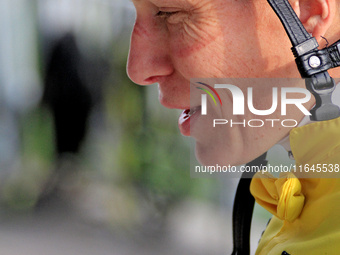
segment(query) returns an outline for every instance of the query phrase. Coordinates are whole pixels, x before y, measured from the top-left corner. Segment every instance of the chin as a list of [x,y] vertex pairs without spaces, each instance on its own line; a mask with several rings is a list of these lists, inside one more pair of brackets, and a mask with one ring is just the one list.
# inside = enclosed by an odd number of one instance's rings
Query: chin
[[259,151],[247,152],[239,146],[234,146],[230,145],[226,146],[211,145],[211,144],[207,145],[196,141],[195,151],[195,155],[199,163],[204,166],[216,166],[217,164],[220,166],[237,166],[245,164],[253,160],[262,154],[257,155]]
[[197,159],[201,165],[208,166],[214,166],[218,164],[218,165],[223,166],[227,166],[229,165],[234,166],[238,165],[237,157],[231,153],[226,150],[217,146],[207,146],[197,142],[196,145],[195,150],[195,154]]

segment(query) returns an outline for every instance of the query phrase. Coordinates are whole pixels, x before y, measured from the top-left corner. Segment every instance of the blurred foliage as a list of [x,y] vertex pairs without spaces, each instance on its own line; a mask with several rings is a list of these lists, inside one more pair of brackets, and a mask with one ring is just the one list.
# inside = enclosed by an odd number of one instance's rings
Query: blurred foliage
[[[191,185],[189,174],[189,148],[183,141],[178,131],[177,124],[177,119],[172,116],[154,116],[150,111],[153,107],[148,107],[147,96],[147,88],[142,86],[138,86],[129,81],[125,73],[125,61],[115,65],[118,74],[122,74],[124,69],[124,75],[118,78],[115,76],[112,80],[111,92],[107,92],[106,104],[109,117],[114,124],[121,126],[120,144],[117,153],[118,164],[124,181],[133,183],[139,187],[143,187],[156,194],[164,196],[173,201],[182,197],[189,192]],[[171,125],[164,119],[168,119],[171,117]]]
[[[70,164],[71,171],[81,176],[81,187],[92,192],[84,191],[90,197],[97,192],[99,197],[93,200],[103,199],[104,207],[115,221],[121,221],[125,224],[132,224],[143,221],[137,211],[144,207],[151,210],[150,214],[157,214],[151,207],[165,215],[171,206],[182,201],[189,196],[200,199],[208,199],[218,202],[220,185],[216,179],[191,179],[189,170],[190,158],[189,138],[180,135],[177,124],[179,112],[172,110],[166,109],[158,102],[156,86],[138,86],[130,81],[126,73],[126,61],[128,53],[130,31],[132,27],[125,27],[109,49],[103,50],[97,45],[91,50],[91,54],[97,54],[96,59],[101,58],[110,63],[110,71],[103,84],[98,84],[101,88],[103,101],[100,106],[96,108],[93,114],[97,114],[89,125],[89,132],[81,151]],[[53,172],[59,167],[55,146],[55,137],[52,117],[50,112],[41,105],[19,116],[19,123],[21,135],[20,158],[17,163],[13,165],[12,171],[2,188],[2,202],[11,209],[26,210],[33,209],[45,186],[48,185]],[[99,123],[95,123],[99,115],[104,120]],[[97,184],[98,180],[102,184],[100,189]],[[110,193],[105,195],[100,190]],[[45,62],[40,60],[41,65]],[[44,70],[44,66],[39,69]]]
[[43,183],[49,178],[51,167],[55,160],[54,136],[52,119],[49,113],[46,109],[39,107],[21,116],[20,120],[21,140],[21,157],[15,162],[13,162],[12,171],[2,190],[2,204],[10,208],[17,210],[26,210],[33,209],[38,198],[41,192]]
[[53,124],[53,120],[50,113],[47,109],[42,107],[38,107],[22,117],[22,124],[20,125],[22,130],[22,146],[21,146],[23,158],[29,159],[33,159],[35,158],[45,166],[44,168],[48,168],[51,163],[54,159],[55,155],[55,146]]

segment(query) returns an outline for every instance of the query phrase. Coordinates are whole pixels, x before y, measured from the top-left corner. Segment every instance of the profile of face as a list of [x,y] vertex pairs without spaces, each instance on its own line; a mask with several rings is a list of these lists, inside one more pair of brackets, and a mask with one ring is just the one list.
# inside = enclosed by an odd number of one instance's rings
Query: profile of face
[[[184,113],[179,117],[179,127],[182,134],[193,136],[196,140],[196,156],[202,164],[218,163],[236,165],[242,164],[250,161],[263,153],[287,135],[292,128],[278,125],[274,127],[253,128],[240,125],[233,128],[218,128],[213,130],[204,128],[208,120],[199,114],[195,113],[190,117],[190,129],[185,116],[194,105],[190,100],[190,93],[197,85],[190,83],[190,78],[247,78],[300,77],[295,65],[294,59],[290,49],[291,45],[280,22],[265,0],[133,0],[136,10],[136,19],[132,35],[127,71],[131,80],[140,85],[147,85],[158,83],[159,97],[161,104],[168,108],[182,109]],[[254,106],[258,109],[269,109],[272,104],[272,84],[267,83],[254,87]],[[238,119],[232,115],[232,99],[229,93],[222,93],[223,108],[210,114],[209,118]],[[287,116],[281,116],[280,108],[269,116],[256,116],[256,120],[268,118],[300,120],[304,117],[303,113],[292,106],[287,111]],[[246,119],[255,119],[249,111],[239,118]],[[249,85],[245,83],[238,86],[245,94]],[[309,102],[303,105],[309,110],[314,104],[313,97]],[[295,83],[295,87],[304,87],[304,83]],[[283,83],[274,85],[278,87],[288,87]],[[292,83],[287,86],[292,87]],[[195,103],[200,104],[200,100]]]

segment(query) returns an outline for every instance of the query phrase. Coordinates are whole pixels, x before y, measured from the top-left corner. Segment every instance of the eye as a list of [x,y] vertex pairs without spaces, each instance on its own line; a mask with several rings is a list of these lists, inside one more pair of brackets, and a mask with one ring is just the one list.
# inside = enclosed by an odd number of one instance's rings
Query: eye
[[156,15],[158,17],[167,19],[168,18],[172,16],[173,15],[174,15],[178,13],[178,11],[170,12],[159,11]]

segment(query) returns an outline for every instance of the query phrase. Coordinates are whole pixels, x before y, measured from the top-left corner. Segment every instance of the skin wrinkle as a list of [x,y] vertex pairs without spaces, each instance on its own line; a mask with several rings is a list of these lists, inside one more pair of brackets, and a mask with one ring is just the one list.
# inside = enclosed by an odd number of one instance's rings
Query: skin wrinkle
[[[265,0],[246,1],[219,0],[139,0],[134,2],[137,10],[137,17],[136,26],[143,26],[143,29],[135,28],[137,32],[132,36],[128,70],[130,78],[138,84],[148,85],[147,78],[154,77],[151,81],[159,83],[159,100],[165,106],[171,108],[186,109],[190,107],[190,90],[195,90],[195,85],[190,83],[190,78],[199,77],[205,78],[220,77],[250,78],[263,77],[299,77],[291,50],[291,45],[279,21]],[[216,163],[229,164],[233,165],[246,163],[262,153],[289,133],[290,128],[279,127],[271,128],[247,128],[236,127],[232,129],[224,127],[212,130],[208,125],[214,118],[232,119],[239,121],[251,119],[263,119],[267,118],[278,119],[293,119],[300,120],[304,115],[291,107],[287,108],[287,116],[280,116],[280,104],[278,104],[278,112],[270,116],[256,116],[246,111],[245,116],[232,116],[232,100],[230,96],[224,95],[222,109],[209,108],[212,115],[205,119],[198,117],[195,126],[190,131],[197,143],[196,150],[202,164]],[[259,109],[270,109],[272,102],[272,84],[259,84],[254,86],[254,108]],[[168,17],[168,21],[156,16],[157,12],[163,8],[168,8],[182,12],[178,16]],[[199,98],[192,101],[196,106],[200,104]],[[305,107],[310,108],[314,103],[312,99]],[[242,91],[246,92],[246,84],[241,86]],[[279,88],[290,84],[282,83]],[[337,36],[332,34],[326,39]],[[297,88],[305,85],[296,84]],[[147,34],[142,34],[144,28]],[[261,89],[256,88],[261,85]]]
[[[209,23],[206,19],[204,20],[200,19],[196,19],[193,17],[201,14],[191,13],[184,18],[178,26],[181,26],[182,30],[181,38],[180,43],[185,43],[189,46],[184,47],[180,49],[176,49],[176,47],[173,47],[176,56],[182,58],[186,58],[190,56],[204,48],[208,45],[215,41],[216,37],[211,34],[208,34],[208,31],[203,31],[205,30],[198,28],[203,25],[208,26],[213,26],[214,24]],[[195,20],[196,24],[191,21],[191,18]],[[171,24],[169,29],[171,32]],[[189,40],[191,42],[185,42]],[[179,42],[175,42],[176,44]]]

